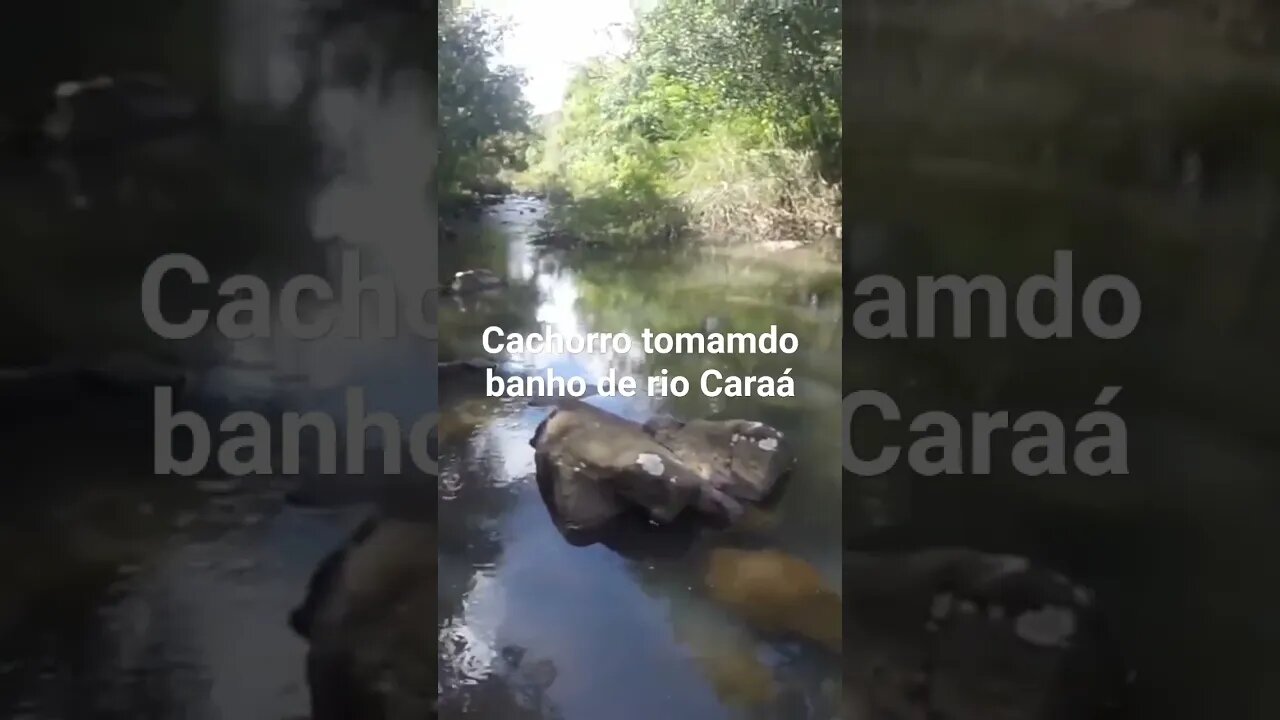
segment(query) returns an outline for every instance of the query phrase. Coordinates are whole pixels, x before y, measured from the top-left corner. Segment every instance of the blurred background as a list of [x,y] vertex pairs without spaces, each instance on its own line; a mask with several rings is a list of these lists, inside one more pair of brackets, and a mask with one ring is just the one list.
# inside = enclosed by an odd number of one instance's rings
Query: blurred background
[[[152,389],[174,387],[178,409],[197,411],[212,428],[217,453],[219,420],[237,409],[260,413],[276,432],[284,410],[328,412],[342,428],[345,386],[363,386],[369,411],[388,411],[407,428],[435,406],[435,341],[411,333],[401,310],[399,336],[297,341],[281,332],[274,313],[281,283],[297,273],[316,273],[338,286],[341,251],[359,252],[363,273],[389,277],[401,307],[419,308],[435,281],[434,137],[435,89],[430,19],[421,3],[269,0],[59,1],[8,7],[0,32],[0,239],[7,254],[0,275],[0,401],[4,471],[0,513],[0,716],[39,718],[309,718],[305,641],[288,627],[289,612],[306,598],[311,572],[397,480],[426,488],[424,473],[385,478],[377,464],[361,477],[316,478],[304,455],[303,476],[227,476],[213,461],[195,477],[153,476]],[[164,280],[161,303],[168,318],[227,302],[214,291],[226,277],[244,272],[262,278],[273,293],[270,337],[231,341],[210,328],[187,341],[162,341],[143,322],[140,288],[148,264],[169,251],[192,254],[208,269],[212,283],[198,287],[179,277]],[[303,306],[307,319],[338,315],[349,297]],[[179,431],[174,455],[184,458],[192,443]],[[279,470],[279,433],[273,433],[271,468]],[[417,520],[434,522],[434,506]]]
[[[974,410],[1053,411],[1071,428],[1107,384],[1124,387],[1111,409],[1127,420],[1131,475],[1019,477],[1009,465],[1011,439],[994,443],[995,472],[952,476],[916,477],[903,461],[886,477],[846,478],[844,541],[853,550],[961,545],[1029,556],[1094,587],[1107,625],[1128,669],[1129,718],[1275,717],[1280,627],[1272,610],[1280,596],[1280,574],[1267,556],[1276,544],[1277,483],[1275,355],[1280,339],[1274,319],[1280,288],[1270,276],[1280,248],[1280,18],[1271,4],[1247,0],[854,0],[845,15],[845,284],[883,272],[906,281],[925,274],[996,275],[1012,289],[1030,275],[1051,273],[1053,250],[1073,250],[1076,299],[1090,278],[1114,272],[1132,279],[1142,294],[1142,321],[1133,335],[1115,342],[1092,339],[1076,315],[1073,340],[1025,341],[1012,324],[1010,339],[864,341],[845,328],[845,390],[879,389],[895,397],[907,419],[932,408],[948,411],[965,421]],[[869,414],[854,423],[854,441],[867,454],[887,441],[910,442],[905,423],[885,425]],[[985,300],[973,309],[977,329],[987,314]],[[945,328],[952,307],[945,303],[937,313]]]

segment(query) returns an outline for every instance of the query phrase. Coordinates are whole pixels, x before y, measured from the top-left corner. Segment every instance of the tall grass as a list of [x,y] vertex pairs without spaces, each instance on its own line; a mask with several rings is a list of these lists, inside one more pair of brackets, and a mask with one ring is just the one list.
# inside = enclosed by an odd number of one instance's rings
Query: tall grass
[[598,151],[557,146],[555,137],[548,138],[544,154],[528,171],[515,176],[515,186],[561,199],[553,218],[572,232],[591,235],[588,239],[596,243],[638,242],[694,236],[710,242],[761,242],[778,240],[831,243],[841,232],[841,184],[823,179],[817,153],[748,138],[727,126],[691,138],[654,144],[635,142]]
[[816,240],[836,235],[839,231],[841,208],[841,186],[824,179],[819,170],[819,159],[815,152],[797,150],[776,145],[753,146],[730,132],[718,131],[688,142],[680,173],[673,178],[672,186],[693,227],[711,238],[758,241],[777,239]]

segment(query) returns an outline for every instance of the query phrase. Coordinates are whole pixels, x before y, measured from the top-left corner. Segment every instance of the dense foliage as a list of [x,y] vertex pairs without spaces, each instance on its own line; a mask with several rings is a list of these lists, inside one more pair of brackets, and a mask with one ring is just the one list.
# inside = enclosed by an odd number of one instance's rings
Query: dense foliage
[[769,0],[665,0],[638,19],[629,50],[621,57],[599,59],[582,68],[570,85],[561,116],[550,123],[544,143],[532,153],[535,169],[531,176],[540,185],[574,197],[573,212],[603,239],[639,239],[672,234],[688,224],[713,234],[755,232],[771,236],[783,232],[802,237],[834,232],[840,216],[841,18],[838,0],[797,0],[788,4]]
[[453,7],[451,3],[441,3],[438,13],[438,64],[440,141],[439,185],[447,193],[471,190],[485,190],[503,166],[519,167],[523,163],[529,130],[529,107],[522,95],[524,76],[516,69],[495,63],[494,49],[500,45],[505,28],[487,13]]

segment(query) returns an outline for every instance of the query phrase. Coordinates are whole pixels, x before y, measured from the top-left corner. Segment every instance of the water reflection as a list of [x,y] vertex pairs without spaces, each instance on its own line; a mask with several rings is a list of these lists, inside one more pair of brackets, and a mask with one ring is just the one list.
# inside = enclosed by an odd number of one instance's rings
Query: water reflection
[[[686,399],[593,397],[590,402],[636,420],[663,409],[692,417],[718,413],[775,423],[803,445],[797,478],[772,514],[749,531],[723,532],[691,526],[660,531],[640,521],[600,543],[570,544],[557,529],[537,487],[530,437],[548,410],[515,400],[486,400],[458,390],[444,398],[441,516],[442,647],[466,646],[441,658],[443,703],[481,679],[501,675],[501,648],[515,645],[554,664],[557,672],[545,695],[562,717],[832,717],[837,711],[833,688],[839,660],[800,639],[762,636],[707,597],[704,575],[708,550],[719,545],[778,546],[817,565],[834,586],[839,573],[836,438],[811,428],[837,420],[839,364],[832,357],[840,328],[828,325],[839,311],[826,302],[811,307],[809,297],[838,285],[838,275],[796,256],[756,257],[726,252],[669,256],[662,250],[613,255],[544,251],[535,244],[547,206],[533,198],[510,198],[493,206],[441,249],[443,271],[484,267],[506,274],[509,288],[441,307],[445,359],[483,356],[479,333],[492,324],[511,332],[545,330],[564,333],[698,330],[713,316],[725,331],[762,331],[774,323],[799,334],[803,350],[795,356],[645,358],[640,354],[524,354],[506,359],[532,371],[548,368],[597,380],[612,369],[642,377],[664,367],[695,379],[702,368],[714,366],[761,374],[791,365],[803,389],[798,399],[727,399],[713,403],[692,392]],[[477,712],[459,710],[458,716],[485,717]]]

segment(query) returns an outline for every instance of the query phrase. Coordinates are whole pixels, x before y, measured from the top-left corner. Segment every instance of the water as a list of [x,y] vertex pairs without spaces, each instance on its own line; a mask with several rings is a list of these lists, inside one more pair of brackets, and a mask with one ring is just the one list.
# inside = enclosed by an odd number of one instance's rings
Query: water
[[[558,333],[676,331],[763,332],[772,324],[800,337],[797,355],[683,356],[522,354],[505,358],[535,373],[547,368],[596,382],[611,370],[641,378],[667,371],[690,377],[695,387],[685,398],[592,398],[592,403],[634,420],[665,411],[684,417],[716,416],[755,419],[775,425],[798,443],[799,466],[777,509],[748,532],[700,534],[688,547],[669,548],[661,530],[622,553],[599,545],[575,548],[558,533],[537,490],[530,437],[549,409],[513,399],[484,398],[479,388],[444,393],[440,514],[443,713],[480,717],[474,686],[488,678],[513,676],[503,652],[518,648],[524,665],[554,669],[553,682],[534,685],[530,717],[597,718],[832,717],[840,661],[802,639],[761,635],[710,599],[704,580],[706,553],[715,546],[775,547],[815,564],[835,588],[840,578],[838,438],[829,430],[838,423],[839,329],[838,271],[805,253],[766,255],[727,248],[716,251],[656,249],[565,253],[541,250],[532,242],[549,207],[538,199],[511,197],[489,207],[441,249],[443,276],[464,268],[488,268],[508,278],[510,287],[487,295],[445,302],[441,309],[442,360],[484,356],[480,332],[494,324],[508,332],[549,331]],[[697,376],[712,367],[743,374],[779,374],[788,366],[799,387],[795,398],[705,398],[697,388]],[[780,689],[774,701],[752,696],[760,676]],[[516,673],[511,682],[529,684]]]
[[[399,305],[411,307],[435,277],[431,204],[433,86],[419,64],[391,53],[385,14],[356,15],[319,36],[300,2],[226,2],[185,3],[180,10],[126,2],[107,14],[118,34],[48,19],[23,28],[38,70],[20,81],[46,93],[54,82],[123,70],[164,71],[179,90],[213,103],[221,120],[215,130],[186,132],[92,156],[6,157],[0,176],[0,222],[10,254],[2,279],[7,367],[138,354],[184,367],[194,380],[184,404],[203,413],[213,426],[230,409],[250,409],[271,420],[287,409],[329,411],[342,428],[345,387],[364,387],[369,412],[386,410],[407,427],[435,406],[435,343],[412,333],[402,315],[394,339],[329,337],[307,342],[286,339],[274,321],[270,340],[230,341],[209,329],[188,341],[162,341],[146,327],[139,309],[139,284],[146,266],[163,252],[188,252],[206,265],[214,281],[245,272],[264,278],[275,298],[288,277],[309,271],[339,285],[342,248],[359,250],[364,272],[391,278]],[[6,585],[0,596],[0,716],[32,718],[288,718],[308,715],[303,642],[285,624],[315,567],[368,511],[367,505],[307,510],[285,502],[298,479],[266,474],[229,482],[214,471],[199,479],[151,476],[150,397],[76,397],[41,396],[41,405],[5,407],[6,482],[0,566]],[[177,281],[164,287],[166,316],[178,319],[184,309],[217,307],[211,288],[185,288]],[[349,297],[303,307],[308,317],[341,316]],[[15,92],[3,112],[21,117],[23,93]],[[377,69],[363,78],[342,70],[353,62]],[[59,54],[68,34],[75,53]]]

